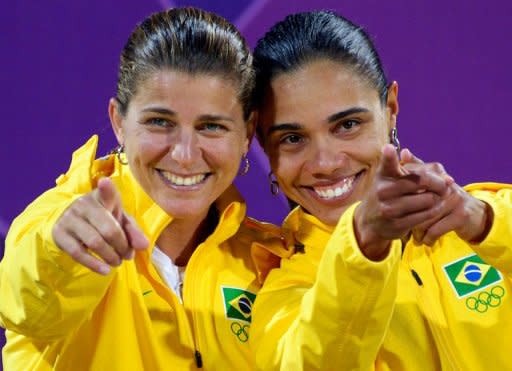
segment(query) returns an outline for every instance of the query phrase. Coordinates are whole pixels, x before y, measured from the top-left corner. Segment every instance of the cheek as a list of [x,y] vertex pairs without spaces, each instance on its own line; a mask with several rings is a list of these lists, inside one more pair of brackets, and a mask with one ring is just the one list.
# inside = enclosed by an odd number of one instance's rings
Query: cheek
[[126,150],[129,160],[133,161],[136,163],[145,163],[154,161],[166,153],[169,149],[165,135],[156,135],[149,133],[140,131],[126,138]]
[[220,139],[208,140],[202,143],[201,147],[208,158],[215,162],[219,166],[232,170],[233,172],[237,172],[244,152],[246,151],[244,143],[244,138],[236,136],[236,140],[226,138],[224,139]]
[[369,171],[365,181],[367,190],[371,186],[380,163],[381,156],[382,146],[387,143],[382,137],[374,139],[372,146],[366,147],[366,151],[365,154],[366,158],[366,162],[370,165]]
[[272,168],[275,175],[279,183],[282,187],[287,188],[287,185],[291,187],[296,179],[300,178],[301,164],[301,158],[296,158],[293,156],[281,156],[278,161],[275,162],[275,166]]
[[370,148],[368,148],[367,155],[368,160],[371,164],[376,165],[379,163],[381,156],[382,147],[384,144],[384,142],[379,141],[374,143],[374,145]]
[[382,122],[381,124],[377,125],[373,131],[366,137],[362,143],[360,143],[361,147],[360,148],[364,151],[365,155],[369,162],[374,163],[378,163],[380,159],[382,148],[385,144],[389,143],[389,138],[385,126]]

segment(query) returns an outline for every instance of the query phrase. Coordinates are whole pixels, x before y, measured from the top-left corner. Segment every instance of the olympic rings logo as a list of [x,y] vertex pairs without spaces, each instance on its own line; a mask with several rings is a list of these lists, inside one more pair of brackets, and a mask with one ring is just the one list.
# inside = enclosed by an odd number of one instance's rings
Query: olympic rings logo
[[485,291],[479,293],[477,297],[471,296],[466,301],[466,307],[471,310],[475,311],[479,313],[485,313],[490,307],[492,308],[497,307],[501,304],[502,298],[505,294],[505,289],[500,286],[495,286],[489,292]]
[[243,343],[247,342],[249,338],[249,332],[248,334],[249,329],[249,325],[243,325],[237,322],[233,322],[231,325],[231,330],[239,340]]

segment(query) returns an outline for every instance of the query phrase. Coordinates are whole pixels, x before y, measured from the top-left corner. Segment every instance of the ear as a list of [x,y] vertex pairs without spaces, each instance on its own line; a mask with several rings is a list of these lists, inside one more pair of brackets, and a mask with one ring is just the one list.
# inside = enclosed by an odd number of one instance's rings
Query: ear
[[254,136],[255,131],[258,120],[258,113],[255,109],[254,111],[252,111],[246,123],[247,134],[246,138],[247,138],[245,153],[249,150],[250,145]]
[[110,98],[109,103],[108,110],[109,116],[113,130],[119,144],[123,144],[124,142],[123,128],[122,126],[123,118],[119,111],[118,106],[119,104],[115,98]]
[[398,84],[395,80],[388,87],[386,107],[388,114],[388,129],[390,130],[395,127],[396,127],[397,117],[399,111],[398,96]]

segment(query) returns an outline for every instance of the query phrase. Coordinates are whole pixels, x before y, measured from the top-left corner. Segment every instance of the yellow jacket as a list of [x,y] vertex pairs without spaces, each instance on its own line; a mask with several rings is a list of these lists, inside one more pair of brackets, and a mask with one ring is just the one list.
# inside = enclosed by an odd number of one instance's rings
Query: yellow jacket
[[376,370],[461,370],[465,371],[488,370],[512,370],[510,351],[512,337],[512,185],[492,183],[467,185],[466,190],[475,197],[488,203],[494,211],[494,223],[486,239],[479,244],[472,245],[462,240],[453,232],[443,236],[432,247],[416,245],[411,241],[406,245],[400,267],[397,301],[388,332],[376,363]]
[[[282,267],[270,273],[253,309],[252,345],[256,353],[258,370],[369,370],[511,370],[509,346],[512,342],[512,186],[500,184],[487,183],[468,186],[466,190],[492,207],[495,215],[493,225],[486,239],[477,245],[468,244],[451,232],[439,239],[433,247],[415,245],[412,241],[406,243],[398,271],[398,287],[395,299],[393,290],[394,280],[391,268],[396,258],[395,246],[385,261],[371,264],[360,257],[351,224],[354,206],[344,213],[331,237],[331,230],[313,217],[297,209],[288,217],[284,226],[291,229],[295,239],[305,244],[304,254],[296,254],[282,261]],[[378,279],[384,280],[379,288]]]
[[[244,369],[249,367],[251,355],[248,343],[248,331],[251,321],[251,306],[267,271],[279,263],[279,258],[270,251],[284,254],[278,228],[246,218],[245,205],[234,188],[228,190],[216,204],[219,214],[218,228],[194,252],[187,266],[183,290],[183,305],[161,278],[150,260],[152,248],[161,231],[172,221],[140,188],[127,167],[120,165],[115,156],[95,160],[97,137],[93,138],[74,153],[70,170],[57,180],[57,187],[45,193],[32,203],[14,222],[7,237],[5,255],[0,265],[0,324],[6,328],[7,343],[2,352],[5,370],[190,370],[199,367],[212,370]],[[134,217],[150,241],[150,249],[137,253],[134,260],[126,261],[107,276],[101,276],[76,263],[56,246],[52,238],[52,226],[73,200],[93,189],[98,179],[103,176],[110,176],[120,191],[125,211]]]
[[381,344],[390,319],[396,294],[398,265],[400,256],[400,243],[394,240],[389,255],[381,262],[372,262],[362,255],[354,237],[352,220],[355,204],[344,213],[335,229],[323,224],[311,215],[305,213],[300,207],[291,212],[283,224],[283,231],[290,243],[296,245],[296,253],[289,259],[282,259],[280,268],[271,271],[258,295],[253,311],[253,325],[251,329],[251,345],[255,352],[257,370],[341,370],[366,369],[372,365],[375,355]]

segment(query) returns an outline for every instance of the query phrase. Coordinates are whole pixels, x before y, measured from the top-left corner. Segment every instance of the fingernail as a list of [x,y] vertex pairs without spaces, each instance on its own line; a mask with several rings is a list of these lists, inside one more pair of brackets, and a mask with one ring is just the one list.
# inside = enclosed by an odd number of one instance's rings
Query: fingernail
[[148,239],[144,236],[143,235],[143,240],[141,242],[140,248],[139,246],[138,249],[146,249],[148,248],[150,244]]
[[99,270],[100,274],[104,275],[108,275],[109,274],[111,270],[110,266],[106,265],[101,265],[99,268]]

